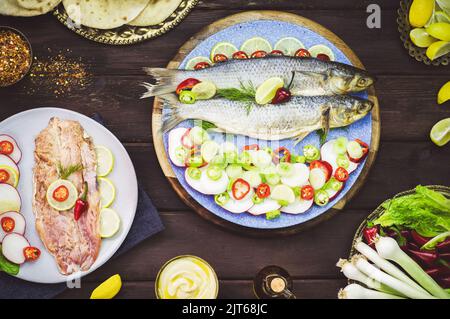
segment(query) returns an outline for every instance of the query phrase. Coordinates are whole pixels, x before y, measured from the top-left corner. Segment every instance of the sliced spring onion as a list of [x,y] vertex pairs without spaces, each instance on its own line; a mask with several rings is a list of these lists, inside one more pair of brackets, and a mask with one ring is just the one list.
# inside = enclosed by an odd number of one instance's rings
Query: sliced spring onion
[[243,151],[239,156],[239,164],[244,165],[248,165],[249,167],[252,163],[252,157],[249,151]]
[[347,150],[348,139],[345,137],[338,137],[333,144],[333,149],[336,154],[345,154]]
[[207,140],[201,145],[200,152],[204,160],[209,163],[218,153],[220,148],[218,144],[216,142],[209,140]]
[[184,163],[189,153],[187,149],[180,145],[181,146],[176,147],[174,152],[175,154],[175,156],[179,161]]
[[338,166],[338,167],[342,167],[346,169],[348,169],[350,162],[346,154],[341,154],[336,157],[336,162]]
[[246,171],[242,176],[243,179],[247,181],[250,185],[251,187],[255,188],[262,183],[262,180],[260,175],[259,172],[255,171]]
[[281,214],[280,210],[277,210],[273,211],[266,213],[266,219],[268,220],[272,220],[280,217],[281,215]]
[[210,139],[208,134],[203,128],[196,126],[195,126],[190,130],[189,135],[189,136],[192,142],[196,145],[200,145],[206,141]]
[[288,177],[293,175],[295,172],[294,166],[290,163],[286,162],[282,162],[277,165],[277,172],[280,176],[284,177]]
[[239,162],[238,161],[238,153],[235,151],[228,151],[224,153],[224,156],[226,163],[230,164]]
[[280,176],[278,174],[274,173],[275,174],[265,174],[264,176],[266,180],[266,182],[270,185],[275,185],[279,183],[280,181]]
[[347,151],[350,157],[354,159],[358,159],[362,157],[363,155],[363,150],[361,146],[358,142],[354,141],[350,141],[347,145]]
[[214,196],[214,199],[217,205],[222,206],[224,206],[230,199],[230,194],[229,196],[228,192],[223,192],[225,193],[218,194]]
[[294,155],[296,156],[292,156],[292,163],[302,163],[302,164],[306,163],[306,157],[302,155]]
[[215,181],[219,180],[222,176],[222,170],[214,166],[209,166],[206,171],[206,175],[212,180]]
[[241,176],[243,172],[242,166],[241,166],[237,164],[231,164],[227,166],[226,171],[226,172],[230,179],[235,179]]
[[338,298],[341,299],[404,299],[400,297],[382,292],[377,291],[366,288],[358,284],[349,284],[343,289],[338,292]]
[[201,178],[201,174],[202,174],[201,170],[195,167],[188,167],[187,170],[187,172],[190,178],[192,178],[194,180],[199,180]]
[[184,104],[193,104],[196,102],[196,98],[194,93],[188,90],[184,90],[180,92],[179,98],[180,102]]
[[213,157],[209,163],[211,165],[213,165],[222,169],[225,169],[227,166],[228,165],[226,161],[225,162],[225,157],[222,155],[217,155]]
[[186,165],[189,167],[197,167],[197,168],[203,165],[204,162],[202,157],[198,155],[193,155],[195,156],[191,156],[186,159]]
[[307,162],[312,162],[312,161],[320,159],[320,152],[318,148],[313,145],[307,145],[303,147],[303,153]]
[[254,194],[252,197],[252,200],[254,204],[259,204],[263,202],[264,200],[264,198],[261,198],[256,195],[258,194]]
[[342,189],[343,183],[337,180],[335,177],[330,178],[330,179],[325,186],[325,189],[331,189],[335,191],[338,191]]
[[395,239],[388,237],[383,237],[379,236],[375,241],[376,248],[379,255],[383,258],[394,261],[398,264],[414,279],[426,290],[435,297],[443,299],[450,299],[450,295],[434,281],[434,279],[425,272],[420,265],[419,265],[410,257],[406,253],[402,251]]
[[319,206],[323,206],[327,205],[329,201],[329,197],[328,192],[325,192],[327,191],[321,189],[321,190],[316,191],[314,197],[314,202]]
[[259,168],[264,168],[269,166],[272,162],[272,157],[270,154],[263,150],[257,150],[259,151],[252,152],[251,155],[251,160],[253,164],[254,165]]

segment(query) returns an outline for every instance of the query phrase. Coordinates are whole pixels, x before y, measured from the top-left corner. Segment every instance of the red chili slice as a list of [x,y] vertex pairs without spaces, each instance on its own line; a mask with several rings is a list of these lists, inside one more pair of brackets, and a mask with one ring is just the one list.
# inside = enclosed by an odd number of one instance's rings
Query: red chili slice
[[302,187],[300,191],[300,197],[304,200],[310,200],[314,198],[314,188],[310,185],[306,185]]
[[26,261],[33,261],[37,260],[40,256],[41,255],[41,251],[36,247],[29,246],[29,247],[24,248],[23,253],[25,257]]
[[321,53],[322,54],[319,54],[315,57],[318,59],[324,61],[329,61],[331,60],[329,56],[325,54]]
[[361,157],[357,159],[355,159],[351,157],[347,154],[349,158],[349,160],[355,163],[358,163],[362,161],[367,155],[369,151],[369,145],[364,142],[358,139],[355,139],[356,142],[360,145],[362,149],[362,153],[363,153]]
[[15,228],[15,221],[13,218],[9,217],[3,217],[0,221],[1,226],[4,232],[8,233],[12,232]]
[[326,176],[326,180],[328,181],[332,174],[333,170],[332,166],[327,162],[325,161],[317,160],[310,163],[310,170],[317,168],[321,169],[325,174]]
[[266,56],[267,56],[267,52],[262,50],[258,50],[260,51],[254,51],[256,52],[252,53],[251,58],[262,58]]
[[259,198],[264,199],[262,198],[267,198],[270,194],[271,193],[270,186],[267,184],[263,183],[259,185],[256,190],[256,194]]
[[238,178],[232,185],[232,193],[233,197],[237,200],[240,200],[244,198],[250,191],[250,185],[248,182],[241,178]]
[[7,183],[10,178],[10,175],[8,171],[4,169],[0,169],[0,184],[3,183]]
[[213,62],[216,63],[224,62],[228,61],[228,57],[226,55],[222,54],[216,54],[213,59]]
[[195,146],[190,138],[190,132],[191,128],[188,128],[184,134],[183,134],[181,138],[181,142],[182,146],[188,149],[192,149]]
[[235,52],[232,56],[233,59],[247,59],[249,58],[247,54],[243,51],[239,51]]
[[199,70],[209,68],[211,65],[207,62],[200,62],[198,63],[194,66],[194,70]]
[[245,145],[243,148],[244,151],[254,150],[258,150],[260,149],[258,144],[253,144],[249,145]]
[[0,154],[8,155],[12,154],[14,150],[14,146],[11,142],[7,141],[1,141],[0,144]]
[[67,187],[63,185],[61,185],[55,189],[52,196],[54,197],[52,198],[59,202],[63,202],[66,201],[69,196],[69,191]]
[[296,57],[311,57],[311,56],[310,52],[306,49],[302,49],[304,48],[297,50],[295,54]]
[[184,90],[188,90],[192,89],[195,85],[201,82],[197,79],[193,78],[189,78],[183,81],[177,86],[176,93],[178,95]]
[[280,56],[284,56],[284,53],[280,50],[274,50],[270,52],[270,55]]
[[338,181],[343,182],[347,181],[349,177],[349,174],[347,170],[346,169],[342,167],[338,167],[335,172],[334,175],[334,176]]
[[275,163],[277,163],[281,161],[287,162],[291,162],[291,154],[289,150],[285,147],[278,147],[274,152],[274,157],[273,159]]

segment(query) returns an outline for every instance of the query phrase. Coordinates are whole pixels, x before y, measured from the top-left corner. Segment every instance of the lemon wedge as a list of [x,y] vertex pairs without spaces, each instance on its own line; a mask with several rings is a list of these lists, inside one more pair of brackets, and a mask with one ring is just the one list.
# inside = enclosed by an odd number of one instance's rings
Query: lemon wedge
[[9,175],[9,179],[6,182],[6,184],[8,184],[16,188],[19,182],[19,174],[17,171],[17,170],[10,166],[6,165],[0,165],[0,175],[2,170],[6,171],[7,174],[5,175]]
[[267,104],[271,102],[275,96],[278,89],[283,87],[284,86],[284,82],[282,78],[276,77],[272,77],[267,80],[260,85],[257,89],[255,95],[255,99],[258,104],[262,105]]
[[438,93],[438,98],[437,100],[438,104],[442,104],[449,100],[450,100],[450,81],[449,81],[442,86]]
[[441,22],[437,22],[432,24],[427,27],[426,28],[426,32],[431,36],[437,39],[444,41],[450,41],[450,23]]
[[104,177],[110,174],[113,169],[114,165],[114,157],[112,153],[109,149],[104,146],[98,145],[99,146],[95,146],[95,149],[97,157],[97,175],[100,177]]
[[216,95],[217,89],[216,85],[212,82],[208,81],[202,81],[194,86],[191,91],[195,96],[197,100],[205,100],[213,98]]
[[111,299],[115,297],[119,292],[121,290],[122,284],[122,283],[120,275],[116,274],[105,281],[96,288],[92,293],[90,299]]
[[115,199],[116,193],[115,187],[112,181],[107,178],[101,177],[97,178],[101,201],[102,208],[108,208],[113,203]]
[[438,146],[443,146],[450,141],[450,118],[446,118],[436,123],[432,128],[430,132],[430,137],[433,142]]
[[416,27],[421,27],[425,26],[432,16],[434,11],[435,1],[433,0],[414,0],[411,5],[409,13],[409,19],[411,26]]
[[109,238],[115,235],[118,231],[120,227],[121,221],[121,220],[117,212],[109,208],[103,208],[100,212],[100,234],[102,238]]
[[434,60],[449,53],[450,53],[450,42],[442,41],[438,41],[433,43],[428,47],[428,48],[426,52],[427,57],[431,60]]
[[424,28],[416,28],[410,31],[410,38],[414,45],[418,47],[425,48],[429,47],[430,45],[438,40],[432,37],[428,34]]

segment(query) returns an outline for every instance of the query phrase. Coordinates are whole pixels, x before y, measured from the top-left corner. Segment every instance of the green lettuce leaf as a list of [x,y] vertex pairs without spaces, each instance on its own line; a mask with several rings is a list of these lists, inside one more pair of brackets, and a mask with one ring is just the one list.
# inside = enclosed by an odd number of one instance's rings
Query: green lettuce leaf
[[12,263],[5,258],[1,252],[1,244],[0,247],[0,271],[4,271],[4,272],[14,276],[18,274],[20,269],[20,266],[16,264]]

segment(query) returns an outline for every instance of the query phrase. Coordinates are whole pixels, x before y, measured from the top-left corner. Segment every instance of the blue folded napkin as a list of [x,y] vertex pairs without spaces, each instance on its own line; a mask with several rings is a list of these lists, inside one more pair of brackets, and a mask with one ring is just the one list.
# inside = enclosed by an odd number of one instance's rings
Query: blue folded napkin
[[[151,200],[142,188],[139,185],[138,196],[138,202],[137,209],[133,224],[123,244],[112,258],[116,257],[131,249],[139,243],[164,229],[164,227],[158,213]],[[24,281],[0,272],[0,299],[35,299],[40,298],[45,299],[54,297],[66,289],[66,284],[37,284]],[[104,124],[103,118],[97,113],[91,117],[102,125]]]

